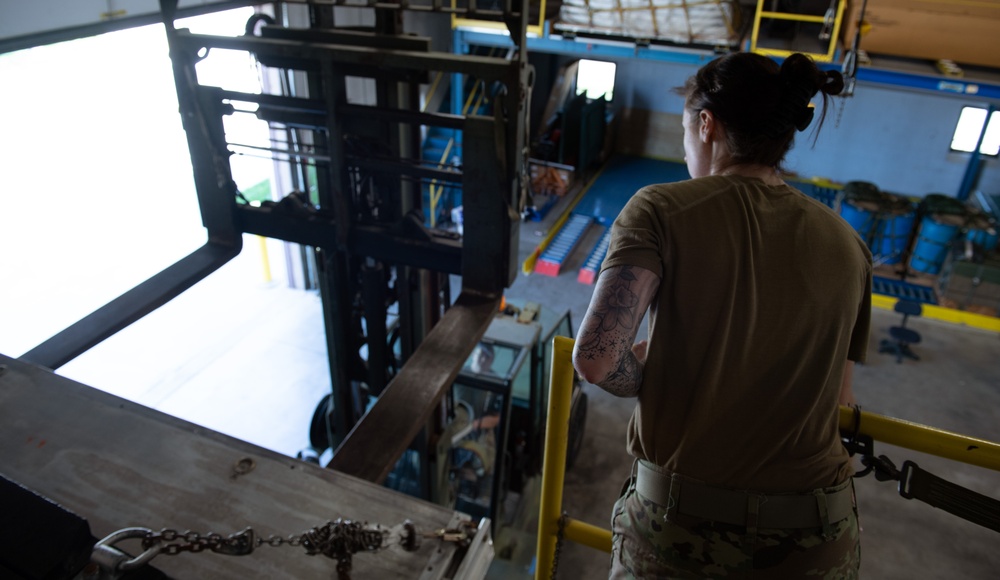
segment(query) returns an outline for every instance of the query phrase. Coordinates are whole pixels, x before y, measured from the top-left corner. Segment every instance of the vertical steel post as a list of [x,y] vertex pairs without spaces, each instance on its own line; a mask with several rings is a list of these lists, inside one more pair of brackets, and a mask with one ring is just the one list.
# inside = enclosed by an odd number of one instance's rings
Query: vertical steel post
[[548,406],[548,421],[546,427],[545,444],[538,530],[535,579],[547,578],[552,569],[561,514],[573,383],[573,370],[571,357],[574,340],[556,335],[553,340],[552,350],[550,388]]
[[387,340],[386,317],[387,316],[385,283],[385,269],[382,263],[369,259],[362,267],[362,291],[368,351],[368,378],[369,394],[378,397],[387,384],[387,370],[392,354],[388,349]]
[[[309,96],[324,98],[327,110],[326,146],[331,160],[317,164],[317,186],[319,206],[332,212],[336,222],[337,242],[330,247],[321,248],[317,253],[319,287],[322,303],[334,409],[333,416],[334,436],[330,444],[335,447],[338,441],[343,439],[354,425],[355,392],[348,372],[354,355],[356,342],[350,334],[352,299],[357,282],[353,275],[348,252],[346,238],[351,225],[351,206],[350,185],[346,167],[342,122],[337,110],[346,100],[344,76],[334,63],[321,61],[320,74],[309,74]],[[321,139],[322,135],[316,131],[313,138]]]

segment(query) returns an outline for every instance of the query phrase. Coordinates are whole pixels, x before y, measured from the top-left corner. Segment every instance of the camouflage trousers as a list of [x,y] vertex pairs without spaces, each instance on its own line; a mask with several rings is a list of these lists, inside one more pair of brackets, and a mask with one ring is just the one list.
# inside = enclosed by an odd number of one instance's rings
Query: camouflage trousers
[[612,563],[609,579],[649,578],[666,579],[788,579],[811,578],[827,580],[857,579],[860,563],[860,543],[856,506],[848,518],[832,524],[825,537],[822,528],[790,529],[754,529],[673,513],[668,522],[666,507],[648,500],[630,487],[615,504],[612,519],[613,542]]

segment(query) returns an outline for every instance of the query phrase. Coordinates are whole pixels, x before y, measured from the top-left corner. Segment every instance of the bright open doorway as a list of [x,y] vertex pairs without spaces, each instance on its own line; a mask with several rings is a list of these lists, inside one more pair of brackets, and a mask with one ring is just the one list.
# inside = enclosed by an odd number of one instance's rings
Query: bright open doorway
[[[0,96],[0,155],[4,169],[0,178],[0,264],[0,353],[17,357],[204,244],[206,236],[198,210],[186,137],[182,129],[163,25],[154,25],[0,55],[0,78],[7,88]],[[316,293],[289,289],[281,278],[281,246],[248,236],[239,257],[181,296],[61,368],[58,374],[290,456],[308,443],[308,424],[316,404],[330,388],[320,304]],[[198,66],[200,82],[260,93],[256,67],[245,54],[215,51]],[[269,195],[270,161],[247,154],[233,156],[234,177],[240,190],[253,195]],[[177,26],[204,34],[241,35],[252,7],[177,21]],[[268,146],[267,126],[250,114],[237,114],[226,120],[227,134],[242,144]]]

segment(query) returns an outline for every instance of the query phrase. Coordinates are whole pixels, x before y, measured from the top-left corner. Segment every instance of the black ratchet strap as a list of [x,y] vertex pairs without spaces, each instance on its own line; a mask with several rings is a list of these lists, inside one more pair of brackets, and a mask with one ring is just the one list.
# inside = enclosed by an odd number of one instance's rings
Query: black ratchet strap
[[899,473],[899,494],[906,499],[916,499],[964,519],[1000,533],[1000,501],[945,480],[922,469],[916,464],[910,461],[905,461]]
[[878,481],[898,481],[899,494],[905,499],[915,499],[969,521],[1000,533],[1000,501],[943,479],[924,470],[912,461],[905,461],[899,470],[886,455],[875,456],[873,438],[860,433],[860,411],[856,407],[853,428],[841,431],[842,442],[851,456],[860,455],[864,469],[855,474],[856,479],[872,473]]

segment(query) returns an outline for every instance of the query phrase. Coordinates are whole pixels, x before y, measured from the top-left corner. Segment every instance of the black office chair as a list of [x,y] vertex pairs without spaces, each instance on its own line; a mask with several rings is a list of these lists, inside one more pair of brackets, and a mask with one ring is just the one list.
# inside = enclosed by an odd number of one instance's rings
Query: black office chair
[[914,360],[921,360],[910,348],[910,344],[918,344],[921,340],[920,334],[910,328],[906,328],[906,323],[909,316],[920,316],[922,312],[922,307],[920,303],[901,299],[895,304],[894,311],[903,314],[901,325],[890,327],[890,339],[884,339],[880,341],[879,353],[894,354],[897,358],[897,363],[901,363],[904,357],[910,358]]

